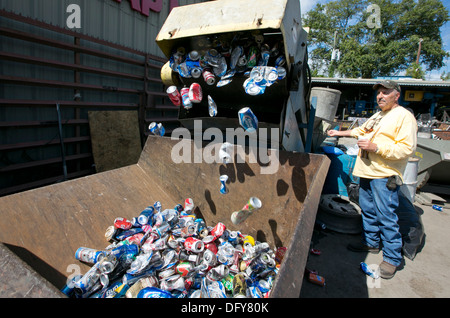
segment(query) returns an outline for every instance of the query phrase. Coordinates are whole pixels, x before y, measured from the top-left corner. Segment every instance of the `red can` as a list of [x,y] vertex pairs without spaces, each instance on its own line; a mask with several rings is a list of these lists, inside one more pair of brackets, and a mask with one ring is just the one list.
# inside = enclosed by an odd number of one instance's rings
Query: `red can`
[[189,88],[185,87],[184,87],[180,90],[182,101],[183,106],[185,109],[189,109],[192,108],[192,103],[190,99],[189,98]]
[[202,241],[191,236],[191,237],[186,238],[185,242],[184,243],[185,248],[189,251],[191,251],[195,253],[199,253],[203,251],[204,249],[204,244]]
[[132,222],[124,218],[120,217],[117,217],[114,222],[114,226],[119,229],[129,230],[132,226]]
[[216,246],[215,242],[211,242],[209,243],[205,243],[205,250],[207,249],[211,251],[215,254],[217,254],[218,250],[217,245]]
[[184,210],[185,212],[189,212],[193,210],[194,206],[194,204],[193,199],[189,198],[188,197],[185,201],[184,206]]
[[166,91],[170,99],[175,106],[180,106],[181,104],[181,95],[176,86],[175,85],[171,85],[173,86],[168,87]]
[[208,69],[205,69],[202,74],[203,76],[204,81],[209,85],[212,85],[216,82],[214,74]]
[[311,248],[310,251],[311,254],[317,255],[321,255],[321,251],[317,249],[313,248]]
[[193,268],[193,267],[192,263],[188,262],[180,262],[176,267],[176,272],[182,276],[182,277],[186,277],[188,274]]
[[308,281],[314,284],[316,284],[323,287],[325,284],[325,278],[316,274],[310,273],[308,277]]
[[287,250],[287,248],[285,247],[278,247],[275,254],[275,261],[280,264],[281,264],[282,261]]
[[219,222],[218,222],[214,228],[210,231],[210,234],[214,236],[216,239],[220,237],[224,232],[226,228],[226,227],[223,223]]
[[189,89],[189,100],[193,103],[200,103],[202,100],[202,91],[201,86],[197,83],[192,83]]
[[143,233],[138,233],[134,235],[126,238],[124,241],[126,241],[130,244],[135,244],[139,246],[140,246],[140,243],[144,235]]

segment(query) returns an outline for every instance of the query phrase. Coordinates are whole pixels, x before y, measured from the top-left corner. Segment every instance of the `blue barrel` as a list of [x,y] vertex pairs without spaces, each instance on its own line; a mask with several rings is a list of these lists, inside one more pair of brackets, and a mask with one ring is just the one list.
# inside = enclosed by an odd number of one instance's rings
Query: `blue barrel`
[[347,186],[352,182],[359,183],[359,177],[354,177],[352,173],[356,159],[356,155],[349,155],[345,153],[339,148],[330,146],[322,147],[324,152],[328,157],[331,161],[330,165],[325,182],[323,187],[322,194],[337,194],[348,197]]

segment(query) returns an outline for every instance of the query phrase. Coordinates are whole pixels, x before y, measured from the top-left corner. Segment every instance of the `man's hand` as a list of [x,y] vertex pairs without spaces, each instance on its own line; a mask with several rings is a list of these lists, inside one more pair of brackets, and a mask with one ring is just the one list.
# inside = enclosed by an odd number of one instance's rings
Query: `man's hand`
[[337,136],[339,136],[339,131],[335,130],[328,130],[327,132],[328,136],[332,137]]
[[328,130],[327,133],[328,136],[333,137],[351,137],[351,130],[337,131],[339,130]]
[[363,150],[365,150],[369,152],[376,152],[377,148],[378,148],[376,144],[372,142],[367,139],[359,139],[357,142],[358,147]]

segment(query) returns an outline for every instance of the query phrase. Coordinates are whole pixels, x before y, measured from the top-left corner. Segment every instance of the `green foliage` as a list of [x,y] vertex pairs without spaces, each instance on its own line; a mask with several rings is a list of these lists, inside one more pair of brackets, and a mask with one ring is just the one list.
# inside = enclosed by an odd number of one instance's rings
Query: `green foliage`
[[411,65],[406,71],[406,76],[411,76],[412,78],[419,79],[425,79],[425,73],[422,69],[420,65],[415,62],[411,64]]
[[[333,63],[332,72],[337,72],[345,77],[353,77],[372,78],[378,76],[389,76],[408,69],[416,61],[419,39],[423,39],[420,57],[420,64],[428,71],[440,69],[444,64],[444,58],[450,55],[443,50],[440,27],[450,20],[449,13],[440,0],[337,0],[324,4],[318,4],[303,17],[303,24],[311,29],[308,36],[309,50],[309,59],[311,63],[313,72],[327,74],[330,67],[333,48],[340,49],[340,60]],[[374,27],[373,22],[376,22],[376,7],[372,5],[378,5],[380,28]],[[337,40],[335,44],[335,31],[337,31]]]

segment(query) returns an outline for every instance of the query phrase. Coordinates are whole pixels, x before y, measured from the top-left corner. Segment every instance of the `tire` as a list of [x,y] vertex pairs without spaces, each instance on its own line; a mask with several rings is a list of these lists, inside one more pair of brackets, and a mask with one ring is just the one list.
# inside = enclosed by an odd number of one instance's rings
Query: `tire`
[[362,220],[360,207],[355,203],[350,201],[348,197],[343,196],[336,194],[326,194],[321,196],[317,215],[317,219],[326,225],[328,229],[341,233],[348,234],[359,234],[362,230]]

